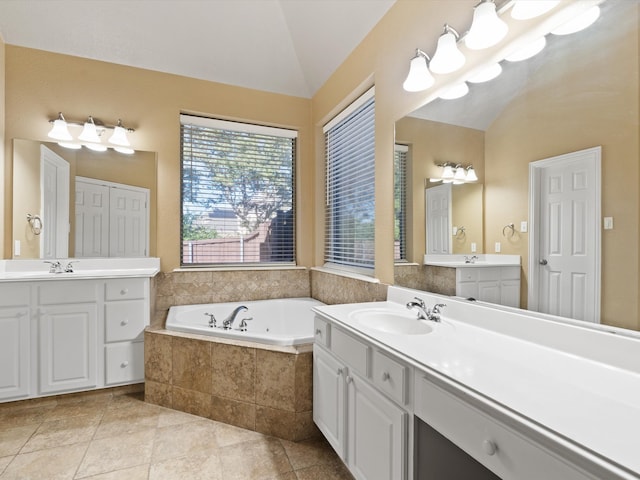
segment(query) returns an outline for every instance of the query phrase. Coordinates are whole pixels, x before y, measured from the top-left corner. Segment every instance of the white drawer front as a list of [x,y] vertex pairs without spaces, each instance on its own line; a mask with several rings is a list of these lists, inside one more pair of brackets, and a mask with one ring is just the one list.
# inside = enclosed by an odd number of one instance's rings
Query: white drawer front
[[348,367],[352,368],[362,375],[368,376],[368,365],[369,347],[363,343],[339,329],[333,328],[331,334],[331,350],[342,359],[344,360]]
[[407,379],[408,371],[407,367],[376,350],[373,354],[372,376],[373,384],[388,395],[399,404],[403,405],[407,403]]
[[416,395],[415,414],[479,462],[505,480],[535,480],[546,479],[585,480],[594,478],[577,470],[548,451],[526,439],[521,435],[433,384],[422,376],[416,376]]
[[49,305],[84,303],[92,303],[97,301],[97,286],[102,282],[90,280],[60,281],[56,280],[38,285],[38,300],[40,304]]
[[134,279],[115,279],[107,281],[105,287],[105,299],[110,301],[117,300],[123,300],[145,298],[145,287],[146,283],[144,279],[136,278]]
[[27,283],[17,284],[3,283],[5,284],[0,285],[0,307],[21,306],[29,305],[30,301],[30,287]]
[[315,342],[328,348],[330,345],[330,332],[331,328],[329,324],[323,319],[316,315],[314,319],[314,336]]
[[127,340],[134,340],[141,336],[145,327],[145,302],[142,300],[132,300],[120,302],[105,303],[105,342],[115,342]]
[[105,383],[109,385],[121,383],[127,383],[144,380],[144,346],[143,342],[134,342],[109,345],[105,346]]

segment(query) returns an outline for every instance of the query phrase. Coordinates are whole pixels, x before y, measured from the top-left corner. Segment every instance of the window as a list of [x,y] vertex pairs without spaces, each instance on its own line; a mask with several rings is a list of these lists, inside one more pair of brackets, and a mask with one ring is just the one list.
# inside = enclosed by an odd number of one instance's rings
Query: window
[[187,266],[225,264],[292,264],[295,260],[295,247],[294,172],[297,132],[288,130],[185,115],[181,115],[181,162],[182,166],[181,185],[182,198],[181,265]]
[[394,151],[394,261],[404,261],[407,259],[406,254],[406,201],[407,179],[407,166],[408,146],[396,144]]
[[375,156],[374,133],[374,92],[373,87],[324,127],[326,159],[326,211],[325,262],[330,265],[351,270],[362,270],[369,275],[374,265],[374,226],[375,204],[374,190]]

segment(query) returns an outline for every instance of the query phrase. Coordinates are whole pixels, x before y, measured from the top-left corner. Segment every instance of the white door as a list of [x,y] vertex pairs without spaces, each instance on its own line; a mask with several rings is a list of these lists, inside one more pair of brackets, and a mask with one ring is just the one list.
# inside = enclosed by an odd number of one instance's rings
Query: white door
[[40,258],[65,258],[69,256],[68,240],[69,236],[69,204],[70,170],[69,163],[61,157],[41,144],[40,172],[41,178],[41,207],[43,227],[41,235]]
[[530,277],[529,308],[540,312],[593,322],[599,322],[600,312],[600,178],[601,148],[597,147],[531,163],[530,168],[530,184],[532,229],[529,255]]
[[130,189],[112,186],[110,192],[110,257],[142,257],[147,255],[148,235],[148,190],[142,189]]
[[76,177],[75,198],[75,257],[109,257],[109,187],[90,181],[86,181],[80,177]]
[[448,254],[452,253],[451,236],[451,197],[452,199],[451,183],[450,183],[426,189],[426,254]]

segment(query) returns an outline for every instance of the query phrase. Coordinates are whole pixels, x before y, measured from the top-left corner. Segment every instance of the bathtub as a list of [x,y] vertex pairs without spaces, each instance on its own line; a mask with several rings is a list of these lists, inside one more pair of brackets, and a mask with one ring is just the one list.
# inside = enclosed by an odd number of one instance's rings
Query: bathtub
[[[312,307],[325,304],[312,298],[287,298],[240,302],[174,306],[170,307],[166,323],[167,330],[198,334],[259,343],[270,345],[298,345],[312,343],[314,339]],[[209,326],[209,314],[214,314],[219,328],[224,319],[239,305],[245,305],[249,310],[238,313],[231,329],[214,328]],[[246,332],[238,329],[242,319],[248,319]]]

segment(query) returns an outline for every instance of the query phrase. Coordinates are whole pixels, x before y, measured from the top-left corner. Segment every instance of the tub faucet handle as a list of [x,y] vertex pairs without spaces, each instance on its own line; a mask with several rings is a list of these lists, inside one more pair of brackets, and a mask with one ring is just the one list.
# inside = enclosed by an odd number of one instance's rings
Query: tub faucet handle
[[253,317],[247,317],[249,318],[245,318],[241,319],[238,330],[243,332],[247,331],[247,323],[245,322],[253,320]]
[[209,316],[209,321],[208,323],[209,327],[213,328],[217,327],[216,323],[216,319],[214,314],[212,313],[204,313],[205,316]]

